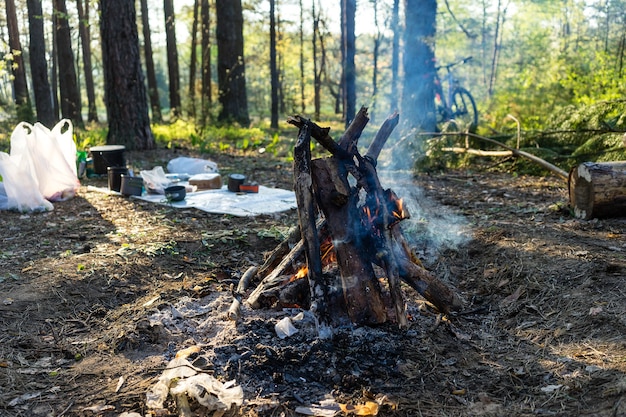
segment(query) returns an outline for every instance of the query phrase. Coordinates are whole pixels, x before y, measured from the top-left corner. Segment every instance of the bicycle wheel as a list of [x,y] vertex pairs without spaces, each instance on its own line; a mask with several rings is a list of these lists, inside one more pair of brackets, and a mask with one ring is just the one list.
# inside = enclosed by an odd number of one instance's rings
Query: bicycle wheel
[[471,95],[466,89],[459,87],[453,91],[450,107],[452,111],[451,119],[454,120],[459,129],[466,131],[473,132],[475,131],[478,123],[478,114],[475,101]]

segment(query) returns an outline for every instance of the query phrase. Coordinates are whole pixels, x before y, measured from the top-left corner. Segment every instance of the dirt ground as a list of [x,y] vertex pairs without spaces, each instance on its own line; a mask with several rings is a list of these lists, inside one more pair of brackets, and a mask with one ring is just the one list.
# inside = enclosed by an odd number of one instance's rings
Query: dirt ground
[[[55,204],[52,212],[29,214],[0,211],[0,416],[92,416],[179,415],[175,401],[169,396],[159,413],[146,407],[146,397],[177,352],[196,345],[200,350],[190,357],[195,367],[223,382],[232,381],[244,391],[243,404],[226,413],[239,416],[278,416],[317,415],[345,404],[362,413],[389,416],[626,416],[626,242],[626,218],[585,221],[573,218],[568,211],[566,186],[560,178],[518,176],[511,173],[456,171],[426,175],[392,185],[395,191],[408,202],[412,217],[401,226],[426,267],[463,297],[464,311],[443,317],[409,288],[404,288],[411,328],[401,331],[393,322],[376,328],[339,326],[331,340],[319,340],[309,316],[296,322],[297,310],[254,310],[244,307],[239,322],[228,321],[225,314],[232,301],[231,289],[250,266],[260,265],[297,222],[296,211],[251,217],[209,214],[195,209],[181,209],[93,191],[86,185],[105,185],[104,180],[85,180],[77,198]],[[291,166],[268,158],[224,156],[216,160],[222,173],[241,172],[269,187],[291,188]],[[273,326],[283,317],[292,317],[298,333],[279,339]],[[133,157],[138,166],[169,159],[173,155],[161,151]],[[192,400],[193,415],[213,415]]]

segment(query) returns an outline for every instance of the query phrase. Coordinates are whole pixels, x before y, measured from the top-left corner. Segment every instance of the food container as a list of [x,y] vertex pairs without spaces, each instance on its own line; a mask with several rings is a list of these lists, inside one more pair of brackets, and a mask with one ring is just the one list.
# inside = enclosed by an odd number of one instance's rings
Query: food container
[[128,175],[123,174],[121,177],[121,194],[128,196],[141,196],[143,189],[143,179],[140,177],[136,177]]
[[109,190],[113,191],[120,192],[121,186],[121,179],[122,175],[128,175],[128,168],[121,166],[115,166],[107,168],[108,178],[108,186]]
[[94,174],[103,175],[107,174],[108,167],[120,167],[126,165],[124,154],[125,150],[125,146],[121,145],[106,145],[102,146],[95,146],[90,148],[90,151],[93,161]]
[[182,185],[173,185],[175,186],[170,186],[164,189],[164,194],[168,201],[176,202],[184,200],[186,196],[186,187]]
[[190,185],[196,186],[197,190],[218,189],[222,188],[222,182],[221,175],[217,173],[207,173],[203,174],[197,174],[190,177],[188,181]]
[[240,191],[239,187],[245,182],[246,177],[242,174],[230,174],[228,180],[228,185],[227,187],[229,191],[234,192],[238,192]]

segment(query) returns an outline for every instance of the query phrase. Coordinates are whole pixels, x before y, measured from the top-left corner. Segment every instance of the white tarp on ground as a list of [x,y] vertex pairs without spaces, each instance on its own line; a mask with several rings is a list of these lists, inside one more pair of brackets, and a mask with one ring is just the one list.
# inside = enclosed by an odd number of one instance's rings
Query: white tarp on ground
[[[207,190],[187,193],[185,200],[178,202],[168,202],[163,194],[149,194],[145,193],[141,196],[131,197],[154,203],[167,205],[178,208],[195,208],[212,214],[228,214],[241,217],[277,213],[297,208],[295,193],[289,190],[259,186],[259,193],[236,193],[229,191],[225,185],[220,189]],[[114,194],[120,194],[110,191],[106,188],[88,187],[93,190]]]
[[178,202],[168,202],[162,194],[146,194],[136,197],[145,201],[169,205],[179,208],[195,208],[207,212],[217,214],[229,214],[237,216],[253,216],[263,214],[268,214],[286,211],[297,207],[295,192],[287,190],[260,186],[258,193],[236,193],[229,191],[226,186],[219,189],[209,190],[187,193],[185,200]]

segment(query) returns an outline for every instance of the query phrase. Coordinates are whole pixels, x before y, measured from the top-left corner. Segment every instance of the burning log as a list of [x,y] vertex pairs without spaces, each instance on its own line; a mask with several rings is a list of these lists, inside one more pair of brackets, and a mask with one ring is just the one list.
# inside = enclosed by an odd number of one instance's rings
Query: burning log
[[[329,130],[296,115],[287,121],[300,129],[294,152],[294,189],[296,193],[301,240],[265,278],[250,295],[246,303],[255,309],[272,303],[309,305],[318,320],[320,336],[329,336],[332,322],[339,305],[353,323],[362,325],[379,324],[392,319],[401,327],[408,326],[401,284],[402,280],[416,290],[442,312],[461,309],[460,299],[450,289],[422,266],[410,249],[398,224],[410,216],[399,197],[391,190],[382,188],[376,169],[377,158],[399,120],[398,114],[394,113],[384,122],[364,156],[357,150],[358,140],[369,119],[366,108],[362,108],[337,143],[329,135]],[[311,160],[310,147],[311,137],[319,142],[332,156]],[[334,256],[334,264],[340,276],[340,283],[335,274],[325,273],[331,251]],[[294,267],[304,251],[307,266],[297,274],[303,278],[297,279]],[[382,269],[388,285],[388,297],[377,275]],[[309,303],[301,297],[306,286],[303,280],[308,282]],[[337,299],[336,286],[341,288],[342,297]]]

